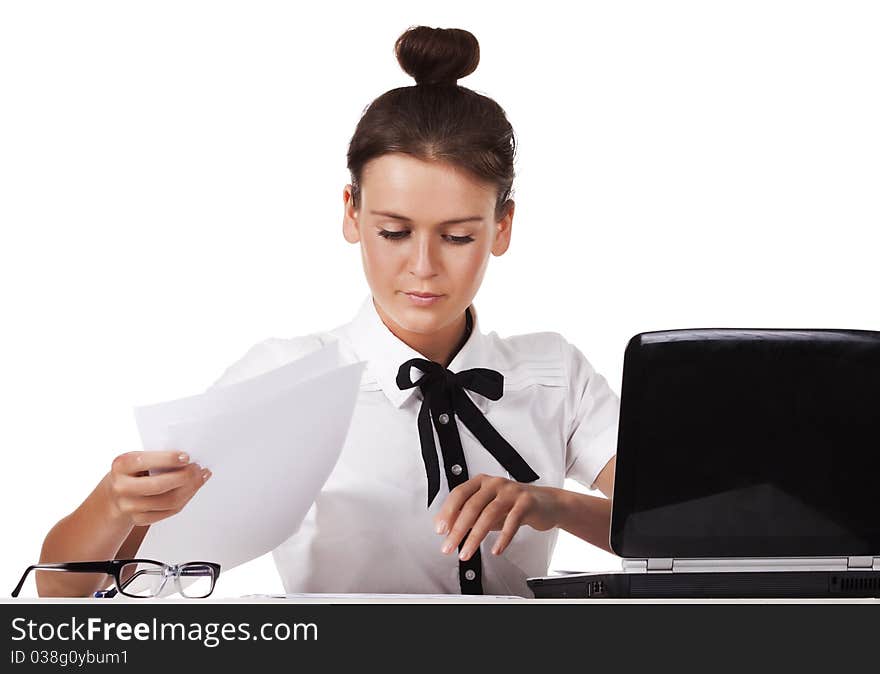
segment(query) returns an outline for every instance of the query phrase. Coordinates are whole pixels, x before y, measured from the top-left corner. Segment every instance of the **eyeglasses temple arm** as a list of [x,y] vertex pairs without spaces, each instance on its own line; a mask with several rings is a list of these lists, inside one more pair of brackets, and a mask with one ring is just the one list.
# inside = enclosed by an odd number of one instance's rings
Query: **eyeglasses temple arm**
[[64,571],[94,573],[101,573],[110,574],[111,570],[110,565],[105,562],[69,562],[65,563],[51,563],[32,565],[26,569],[19,582],[13,591],[11,596],[15,598],[18,596],[29,573],[33,570]]

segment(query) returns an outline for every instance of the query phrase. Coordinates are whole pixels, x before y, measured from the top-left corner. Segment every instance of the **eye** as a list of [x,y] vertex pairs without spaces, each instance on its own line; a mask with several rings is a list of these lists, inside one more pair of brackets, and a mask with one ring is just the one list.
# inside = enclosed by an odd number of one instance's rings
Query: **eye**
[[384,238],[392,240],[398,240],[403,238],[409,234],[409,230],[394,231],[390,231],[382,229],[378,230],[378,235]]
[[[392,231],[381,229],[376,233],[381,237],[390,240],[401,240],[409,235],[409,230]],[[462,236],[444,235],[444,239],[451,243],[458,245],[470,243],[475,239],[471,236]]]

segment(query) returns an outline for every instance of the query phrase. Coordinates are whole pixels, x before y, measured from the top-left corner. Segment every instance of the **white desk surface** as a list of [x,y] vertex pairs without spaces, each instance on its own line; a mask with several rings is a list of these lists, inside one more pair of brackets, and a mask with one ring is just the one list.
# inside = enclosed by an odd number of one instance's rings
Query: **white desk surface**
[[515,597],[487,597],[452,595],[441,597],[433,595],[346,595],[325,595],[299,596],[288,598],[258,597],[211,597],[204,599],[167,598],[163,599],[129,599],[116,597],[112,599],[78,598],[0,598],[0,603],[55,604],[85,604],[108,605],[113,603],[162,604],[261,604],[265,603],[310,604],[427,604],[515,604],[537,606],[551,604],[771,604],[880,604],[880,598],[724,598],[690,599],[667,598],[655,599],[534,599]]

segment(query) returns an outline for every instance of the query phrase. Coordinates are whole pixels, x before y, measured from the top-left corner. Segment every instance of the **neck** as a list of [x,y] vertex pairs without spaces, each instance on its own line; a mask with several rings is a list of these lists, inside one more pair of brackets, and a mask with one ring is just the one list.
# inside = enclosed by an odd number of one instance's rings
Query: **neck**
[[377,312],[384,324],[395,336],[427,359],[447,367],[457,352],[466,332],[466,317],[463,312],[455,321],[435,332],[428,334],[418,333],[406,330],[400,326],[374,302]]

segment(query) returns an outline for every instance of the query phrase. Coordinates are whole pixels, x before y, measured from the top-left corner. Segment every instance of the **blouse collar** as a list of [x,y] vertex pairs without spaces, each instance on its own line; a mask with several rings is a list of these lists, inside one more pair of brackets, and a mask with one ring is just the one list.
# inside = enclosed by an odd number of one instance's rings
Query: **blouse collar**
[[[349,337],[359,357],[367,362],[367,369],[376,380],[384,393],[393,405],[398,408],[404,404],[418,391],[418,387],[402,390],[397,385],[396,378],[400,365],[411,358],[426,358],[397,337],[383,322],[376,309],[372,295],[368,294],[355,317],[347,326]],[[483,361],[485,353],[485,337],[480,330],[478,313],[472,302],[470,306],[473,322],[471,334],[446,368],[454,372],[475,367],[488,367]]]

